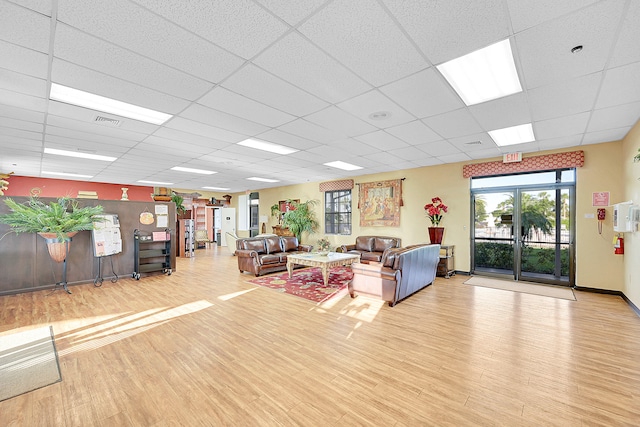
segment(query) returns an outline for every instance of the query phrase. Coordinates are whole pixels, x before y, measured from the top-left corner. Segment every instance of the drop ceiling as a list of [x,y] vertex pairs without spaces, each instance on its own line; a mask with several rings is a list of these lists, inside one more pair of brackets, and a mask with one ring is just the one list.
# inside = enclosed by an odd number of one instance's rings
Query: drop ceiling
[[[170,182],[172,187],[198,190],[205,186],[223,187],[235,192],[456,162],[469,162],[517,151],[527,153],[623,139],[640,115],[640,2],[627,0],[588,1],[525,0],[328,0],[194,0],[187,2],[151,0],[98,2],[82,0],[0,0],[0,171],[38,177],[52,171],[91,175],[90,181],[134,185],[140,180]],[[467,108],[435,66],[509,37],[523,92]],[[47,99],[52,82],[174,115],[161,127]],[[487,131],[532,122],[536,142],[499,148]],[[249,137],[298,149],[296,153],[284,156],[236,145]],[[118,157],[114,162],[83,160],[44,153],[44,147]],[[364,167],[357,171],[342,171],[323,164],[338,160]],[[170,170],[176,166],[216,171],[212,176]],[[254,176],[280,180],[274,184],[246,180]],[[584,46],[579,53],[570,53],[576,45]]]

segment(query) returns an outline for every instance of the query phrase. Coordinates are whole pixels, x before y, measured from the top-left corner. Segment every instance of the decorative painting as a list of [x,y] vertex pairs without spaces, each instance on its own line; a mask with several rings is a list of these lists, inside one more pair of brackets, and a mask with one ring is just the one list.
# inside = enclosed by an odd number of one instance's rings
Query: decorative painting
[[386,227],[400,227],[400,221],[401,191],[402,179],[385,181],[364,183],[359,184],[360,227],[373,227],[377,226]]

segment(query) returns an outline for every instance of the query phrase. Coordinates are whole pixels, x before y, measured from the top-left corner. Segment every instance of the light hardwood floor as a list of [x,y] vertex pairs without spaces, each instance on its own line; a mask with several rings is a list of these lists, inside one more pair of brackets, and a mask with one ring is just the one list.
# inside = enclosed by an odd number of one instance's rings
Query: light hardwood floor
[[178,259],[178,271],[170,276],[143,277],[139,282],[125,276],[115,284],[106,281],[100,289],[90,283],[71,287],[73,294],[45,291],[0,297],[0,333],[53,325],[64,381],[0,403],[0,426],[201,426],[300,425],[460,426],[471,425],[539,426],[640,425],[640,319],[620,297],[576,292],[577,302],[466,285],[467,275],[442,279],[392,308],[374,299],[343,297],[322,305],[247,283],[253,276],[238,273],[236,260],[223,248],[198,249],[195,259]]

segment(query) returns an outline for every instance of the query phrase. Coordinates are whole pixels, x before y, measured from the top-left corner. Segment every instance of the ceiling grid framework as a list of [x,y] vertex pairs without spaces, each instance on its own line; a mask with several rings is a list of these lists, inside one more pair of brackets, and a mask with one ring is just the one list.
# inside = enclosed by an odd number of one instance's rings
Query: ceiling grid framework
[[[315,181],[325,181],[381,172],[498,157],[507,152],[520,151],[528,153],[622,139],[640,117],[640,2],[624,0],[527,1],[517,0],[488,0],[484,2],[420,0],[304,0],[286,3],[274,0],[227,0],[178,3],[167,0],[116,0],[98,3],[81,0],[0,0],[0,170],[26,176],[46,176],[43,170],[91,175],[90,181],[135,185],[140,180],[170,182],[177,188],[223,187],[235,192]],[[523,92],[467,107],[435,66],[509,38]],[[160,126],[48,99],[51,82],[174,115]],[[498,148],[487,132],[532,122],[536,141]],[[281,155],[236,145],[249,137],[299,150],[291,155]],[[117,157],[113,162],[73,158],[44,153],[45,148]],[[363,167],[355,171],[342,171],[323,164],[338,160]],[[206,176],[170,169],[175,166],[216,171]],[[96,116],[121,122],[118,127],[96,123]],[[246,180],[251,176],[278,179],[274,184]],[[584,47],[579,53],[570,52],[576,44]]]

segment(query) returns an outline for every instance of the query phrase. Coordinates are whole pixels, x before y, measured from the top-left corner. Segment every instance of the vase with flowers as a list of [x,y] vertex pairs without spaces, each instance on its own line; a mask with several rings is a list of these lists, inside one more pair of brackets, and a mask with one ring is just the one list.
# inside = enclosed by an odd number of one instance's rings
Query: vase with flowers
[[443,227],[439,227],[443,214],[448,212],[448,206],[445,205],[439,197],[433,197],[431,203],[425,205],[424,209],[427,216],[431,221],[432,227],[429,227],[429,233],[431,244],[441,244],[443,239],[444,229]]

